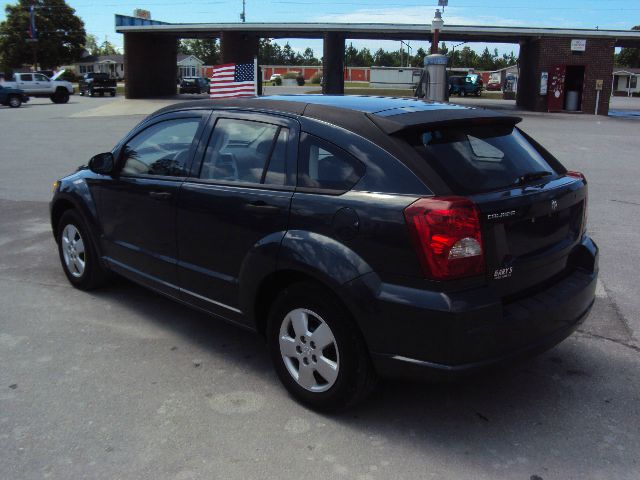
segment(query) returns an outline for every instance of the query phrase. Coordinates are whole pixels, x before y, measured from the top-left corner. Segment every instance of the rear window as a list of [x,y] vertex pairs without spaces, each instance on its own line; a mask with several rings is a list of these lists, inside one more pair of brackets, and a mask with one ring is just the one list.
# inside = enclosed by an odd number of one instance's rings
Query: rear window
[[445,181],[456,193],[465,194],[479,193],[528,183],[543,176],[551,178],[557,174],[535,148],[511,125],[484,125],[482,126],[461,126],[432,129],[419,133],[416,148],[430,165],[442,176]]

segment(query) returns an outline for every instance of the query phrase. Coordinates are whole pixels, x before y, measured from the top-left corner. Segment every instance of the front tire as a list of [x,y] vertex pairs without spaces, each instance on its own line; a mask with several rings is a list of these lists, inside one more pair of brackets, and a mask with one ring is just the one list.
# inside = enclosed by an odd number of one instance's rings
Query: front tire
[[19,96],[15,95],[12,95],[9,99],[9,100],[8,104],[10,108],[19,108],[22,104],[22,100]]
[[57,233],[58,250],[63,270],[69,281],[75,287],[82,290],[92,290],[106,283],[109,275],[107,270],[103,267],[90,237],[89,231],[82,217],[75,210],[68,210],[62,216],[58,224]]
[[340,411],[359,403],[367,397],[375,384],[375,374],[363,340],[349,313],[332,293],[315,283],[301,282],[288,287],[279,294],[271,309],[268,324],[268,342],[271,358],[278,376],[291,395],[302,404],[319,411]]

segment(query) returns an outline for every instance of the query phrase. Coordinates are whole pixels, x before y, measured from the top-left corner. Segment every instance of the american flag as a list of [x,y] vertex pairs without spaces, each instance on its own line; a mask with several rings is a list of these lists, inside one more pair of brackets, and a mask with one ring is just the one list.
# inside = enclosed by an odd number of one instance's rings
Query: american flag
[[226,64],[213,67],[213,71],[210,86],[210,98],[221,98],[255,96],[255,67],[254,63],[248,63],[246,64]]

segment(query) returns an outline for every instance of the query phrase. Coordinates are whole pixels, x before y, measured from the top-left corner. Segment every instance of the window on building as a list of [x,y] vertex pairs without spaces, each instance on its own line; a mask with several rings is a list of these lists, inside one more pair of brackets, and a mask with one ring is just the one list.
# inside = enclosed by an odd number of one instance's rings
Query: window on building
[[637,88],[637,76],[633,75],[635,76],[631,76],[627,77],[627,87],[625,88],[629,88],[633,89]]

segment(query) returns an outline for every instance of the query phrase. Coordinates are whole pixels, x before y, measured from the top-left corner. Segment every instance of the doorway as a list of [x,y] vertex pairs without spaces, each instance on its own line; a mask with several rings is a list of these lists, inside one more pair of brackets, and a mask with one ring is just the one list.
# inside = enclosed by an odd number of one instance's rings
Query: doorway
[[566,70],[564,90],[565,93],[564,106],[565,111],[582,111],[582,104],[584,85],[585,69],[585,65],[567,65]]

